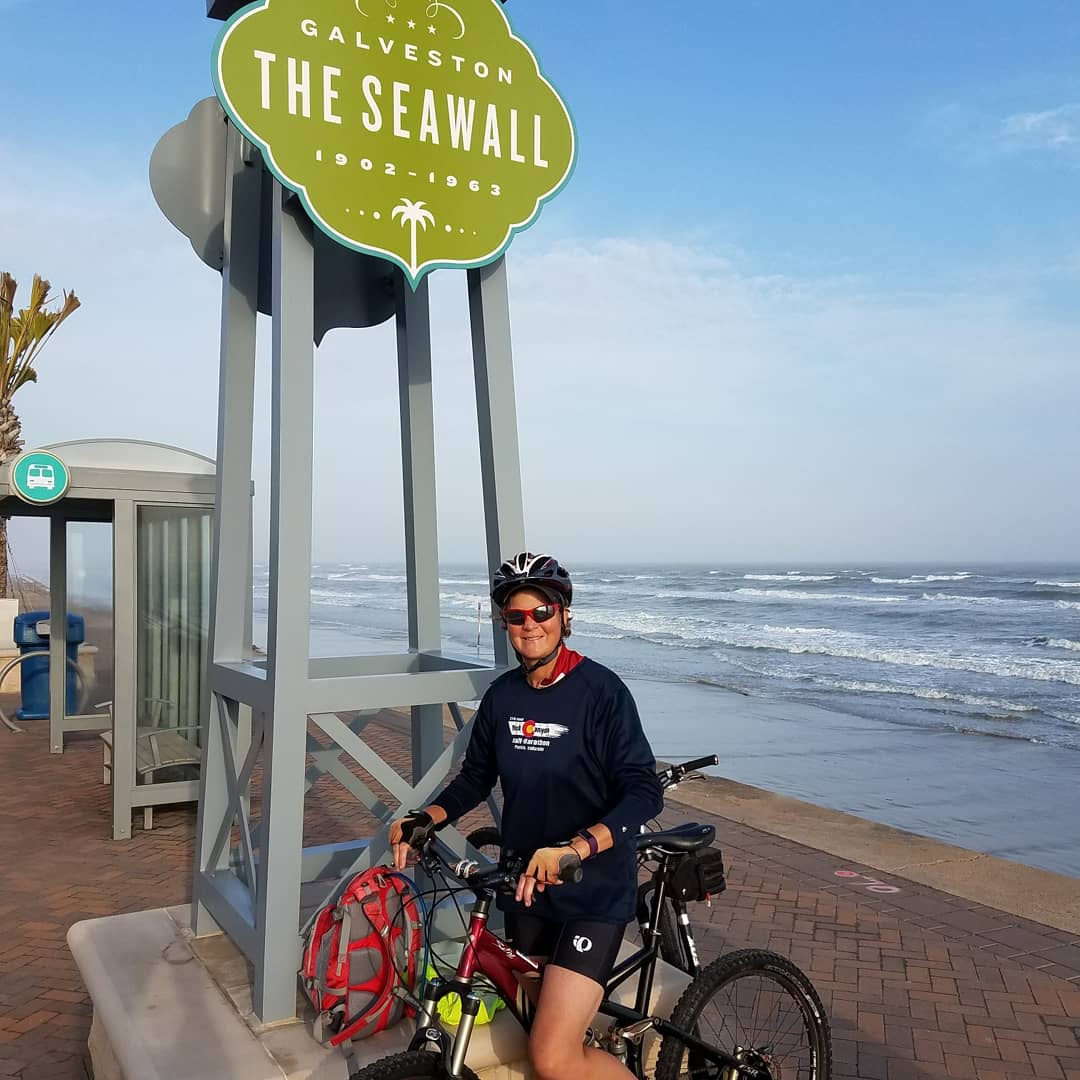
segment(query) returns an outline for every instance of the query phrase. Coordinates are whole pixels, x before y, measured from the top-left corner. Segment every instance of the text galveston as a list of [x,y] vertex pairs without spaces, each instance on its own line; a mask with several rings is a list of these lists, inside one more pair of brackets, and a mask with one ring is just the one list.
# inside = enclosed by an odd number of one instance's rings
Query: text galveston
[[[535,113],[531,118],[531,147],[522,146],[523,127],[527,130],[529,119],[523,121],[516,108],[478,101],[448,92],[441,101],[433,89],[415,90],[409,82],[395,81],[387,87],[377,75],[369,73],[360,78],[359,91],[362,96],[360,122],[370,133],[379,133],[389,126],[395,138],[445,145],[468,153],[478,144],[482,155],[547,169],[549,165],[542,152],[542,117]],[[313,95],[321,95],[321,119],[326,123],[342,125],[341,68],[324,64],[313,83],[311,62],[289,56],[281,67],[277,54],[256,49],[252,56],[260,65],[262,110],[280,108],[280,94],[285,93],[289,114],[311,119]],[[404,59],[435,68],[446,67],[484,79],[492,79],[491,69],[482,61],[469,62],[464,58],[381,37],[371,44],[357,31],[354,47],[367,53],[376,50],[387,56],[399,50]],[[494,75],[495,84],[513,85],[513,70],[499,66]],[[308,18],[299,25],[306,37],[319,37],[317,24]],[[339,27],[332,28],[327,39],[344,45],[346,40]]]

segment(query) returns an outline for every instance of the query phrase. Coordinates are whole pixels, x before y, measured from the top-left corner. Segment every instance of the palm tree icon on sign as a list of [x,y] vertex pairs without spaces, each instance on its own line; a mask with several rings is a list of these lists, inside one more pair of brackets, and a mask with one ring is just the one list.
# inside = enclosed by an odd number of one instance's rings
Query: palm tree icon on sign
[[410,268],[413,274],[417,273],[418,266],[417,247],[417,226],[426,231],[427,225],[435,223],[434,215],[426,209],[423,201],[413,202],[406,198],[402,198],[400,205],[394,207],[392,211],[392,219],[400,217],[402,227],[411,226],[411,255]]

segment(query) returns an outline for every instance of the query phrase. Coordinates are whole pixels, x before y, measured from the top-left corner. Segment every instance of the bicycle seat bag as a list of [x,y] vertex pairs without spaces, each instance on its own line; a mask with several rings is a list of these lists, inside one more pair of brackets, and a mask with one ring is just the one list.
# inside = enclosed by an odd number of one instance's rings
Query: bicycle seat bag
[[306,937],[300,975],[303,988],[316,1013],[314,1032],[316,1039],[337,1046],[346,1041],[364,1039],[397,1023],[404,1016],[416,1015],[409,1002],[420,978],[420,955],[423,943],[423,924],[412,883],[387,867],[375,867],[353,876],[339,897],[319,912]]
[[726,890],[725,873],[721,850],[712,846],[702,852],[695,852],[676,863],[671,874],[669,881],[672,894],[682,902],[707,902],[711,907],[711,898]]

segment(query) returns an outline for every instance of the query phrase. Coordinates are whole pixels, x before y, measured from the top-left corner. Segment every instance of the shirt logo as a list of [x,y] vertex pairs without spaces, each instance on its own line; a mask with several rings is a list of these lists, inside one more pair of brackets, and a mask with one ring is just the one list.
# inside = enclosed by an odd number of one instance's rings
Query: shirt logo
[[512,718],[509,722],[510,733],[514,736],[522,736],[528,739],[552,739],[560,737],[568,732],[569,728],[558,724],[542,723],[531,720],[525,720],[518,718]]

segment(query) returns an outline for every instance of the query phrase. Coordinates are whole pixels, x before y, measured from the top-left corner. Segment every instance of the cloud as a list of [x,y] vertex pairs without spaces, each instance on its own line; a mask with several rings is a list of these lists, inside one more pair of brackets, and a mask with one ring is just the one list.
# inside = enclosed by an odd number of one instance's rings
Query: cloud
[[920,124],[920,133],[925,140],[951,154],[959,154],[978,164],[996,163],[1008,156],[1033,155],[1052,155],[1053,159],[1073,165],[1080,164],[1080,104],[1068,103],[1042,110],[1013,112],[1005,115],[966,104],[954,102],[935,107],[925,114]]
[[[530,542],[571,552],[576,559],[1063,558],[1072,555],[1080,517],[1074,497],[1075,402],[1080,396],[1080,320],[1067,308],[1056,318],[1040,302],[1040,281],[989,274],[962,289],[928,281],[925,291],[901,293],[878,285],[871,273],[844,277],[760,273],[736,250],[722,257],[702,245],[646,236],[554,239],[539,228],[518,239],[509,260],[520,444]],[[42,357],[41,380],[15,399],[30,443],[109,435],[171,442],[213,455],[216,427],[219,277],[200,263],[151,202],[141,163],[85,175],[68,161],[31,160],[0,144],[0,163],[13,192],[0,206],[3,263],[25,281],[37,269],[85,301]],[[333,330],[316,355],[315,550],[316,558],[400,558],[403,549],[396,362],[392,322],[369,331]],[[483,548],[481,489],[464,274],[443,272],[432,277],[440,544],[445,559],[481,559]],[[259,355],[256,463],[260,549],[265,547],[269,455],[268,332]]]
[[1029,150],[1042,150],[1075,153],[1080,149],[1080,104],[1067,104],[1055,108],[1037,112],[1022,112],[1006,117],[1001,124],[1001,138],[1004,146],[1018,151]]

